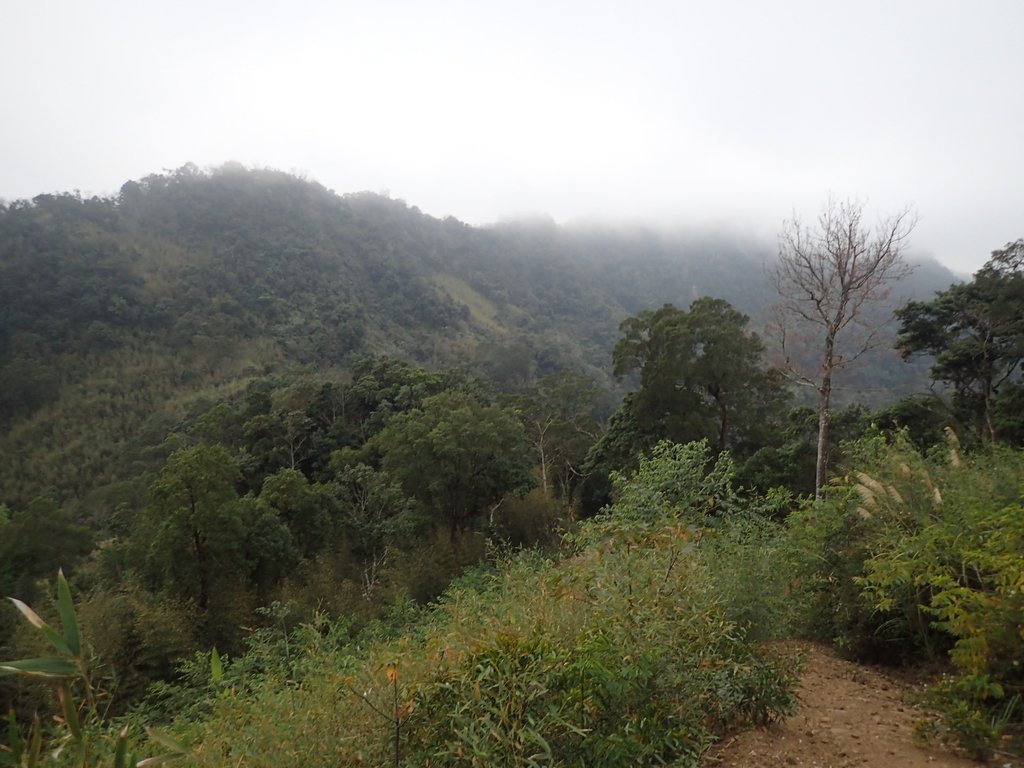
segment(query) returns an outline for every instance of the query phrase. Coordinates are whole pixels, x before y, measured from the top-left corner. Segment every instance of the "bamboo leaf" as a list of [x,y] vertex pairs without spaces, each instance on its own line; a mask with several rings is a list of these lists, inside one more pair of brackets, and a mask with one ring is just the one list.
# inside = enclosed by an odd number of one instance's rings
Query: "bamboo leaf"
[[10,709],[8,717],[8,743],[14,766],[20,764],[23,751],[23,743],[13,709]]
[[173,762],[184,758],[186,754],[176,753],[171,753],[152,757],[144,759],[136,763],[136,768],[148,768],[151,766],[158,766]]
[[78,672],[77,667],[71,662],[65,659],[50,657],[42,658],[28,659],[5,662],[0,662],[0,676],[16,674],[49,677],[74,677]]
[[159,766],[182,759],[188,756],[190,751],[189,747],[162,732],[146,726],[146,732],[151,739],[171,751],[168,753],[144,759],[136,763],[136,768],[148,768],[152,766]]
[[82,732],[77,710],[75,703],[68,694],[66,686],[62,683],[58,689],[59,698],[62,706],[65,722],[72,737],[77,741],[81,741],[82,737]]
[[189,752],[189,747],[176,740],[172,737],[162,732],[146,726],[146,731],[150,738],[162,746],[175,752],[184,754]]
[[54,647],[60,652],[71,656],[75,655],[64,638],[51,627],[25,603],[15,598],[8,598],[29,622],[43,633]]
[[128,768],[127,750],[128,740],[128,726],[125,726],[119,733],[116,743],[114,762],[114,768]]
[[223,679],[224,673],[222,660],[216,648],[214,647],[211,652],[210,664],[211,666],[211,678],[214,683],[220,683]]
[[40,720],[37,713],[34,718],[30,739],[30,744],[26,762],[27,768],[34,768],[39,763],[39,759],[42,751],[42,733]]
[[79,657],[81,653],[81,645],[74,605],[69,586],[61,568],[58,573],[58,607],[65,641],[73,656]]
[[34,627],[41,628],[47,624],[26,604],[17,598],[9,597],[9,599],[15,606],[27,619]]

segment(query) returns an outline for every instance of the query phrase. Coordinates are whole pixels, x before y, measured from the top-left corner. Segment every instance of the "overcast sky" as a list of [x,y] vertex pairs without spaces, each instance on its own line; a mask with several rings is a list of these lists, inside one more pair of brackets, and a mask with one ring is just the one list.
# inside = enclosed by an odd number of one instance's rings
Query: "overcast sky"
[[430,214],[480,224],[522,215],[547,214],[558,220],[630,220],[691,227],[730,226],[774,241],[785,217],[814,218],[827,194],[864,199],[879,216],[911,204],[920,216],[912,246],[965,273],[978,269],[992,250],[1024,234],[1024,0],[878,0],[725,2],[475,1],[149,0],[0,0],[0,66],[3,76],[0,129],[0,199],[77,189],[89,194],[114,194],[124,181],[192,162],[206,168],[229,160],[301,173],[337,191],[385,190]]

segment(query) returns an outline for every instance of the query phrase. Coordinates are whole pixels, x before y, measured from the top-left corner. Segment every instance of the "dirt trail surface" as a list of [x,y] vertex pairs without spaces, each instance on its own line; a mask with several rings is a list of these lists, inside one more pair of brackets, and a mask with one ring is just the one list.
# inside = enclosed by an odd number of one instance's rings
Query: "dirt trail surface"
[[[802,646],[805,662],[798,713],[783,723],[743,733],[721,745],[709,754],[707,765],[726,768],[840,768],[869,766],[875,768],[978,768],[980,764],[937,746],[924,747],[913,738],[914,723],[923,714],[905,701],[910,688],[874,670],[838,659],[821,647]],[[993,765],[1001,767],[1007,762],[998,759]]]

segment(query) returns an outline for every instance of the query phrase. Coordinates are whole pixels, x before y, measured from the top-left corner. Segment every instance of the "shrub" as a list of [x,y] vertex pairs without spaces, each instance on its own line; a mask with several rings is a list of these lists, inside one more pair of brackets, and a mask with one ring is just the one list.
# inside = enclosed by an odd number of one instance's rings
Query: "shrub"
[[701,553],[702,530],[732,496],[728,458],[708,466],[706,446],[660,446],[632,478],[617,478],[618,502],[599,518],[583,523],[566,558],[554,561],[532,551],[509,555],[489,568],[476,568],[452,585],[431,608],[411,621],[400,617],[401,632],[388,632],[383,624],[372,625],[345,648],[326,651],[303,641],[311,656],[299,685],[271,665],[249,694],[223,693],[202,725],[206,733],[198,764],[266,766],[300,764],[474,766],[508,765],[597,766],[656,764],[697,765],[707,746],[731,728],[778,719],[793,708],[794,666],[751,645],[743,628],[726,615]]
[[901,436],[889,444],[879,436],[859,443],[848,475],[829,490],[826,502],[812,506],[790,519],[794,550],[803,554],[801,576],[811,615],[854,655],[869,656],[884,648],[907,661],[948,656],[954,671],[927,696],[941,717],[932,730],[956,738],[975,755],[986,756],[998,739],[1014,734],[1024,722],[1019,702],[1024,690],[1024,557],[1024,455],[1001,447],[968,457],[962,456],[953,435],[947,444],[923,457]]

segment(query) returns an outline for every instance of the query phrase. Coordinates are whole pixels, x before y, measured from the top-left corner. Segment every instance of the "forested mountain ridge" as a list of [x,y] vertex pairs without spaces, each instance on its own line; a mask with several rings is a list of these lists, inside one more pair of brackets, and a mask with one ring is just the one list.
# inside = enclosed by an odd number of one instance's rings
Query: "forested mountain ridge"
[[[694,766],[712,743],[738,726],[780,718],[792,709],[793,670],[759,643],[791,633],[834,641],[858,657],[935,661],[949,652],[956,671],[930,697],[946,728],[979,756],[1019,732],[1021,532],[1021,306],[1024,239],[1005,246],[972,279],[929,297],[953,277],[933,266],[900,288],[927,299],[880,307],[901,329],[842,381],[846,401],[874,405],[832,409],[825,441],[816,409],[798,403],[761,330],[767,302],[766,248],[730,239],[523,223],[474,228],[372,193],[341,196],[287,174],[228,166],[205,174],[192,167],[126,184],[115,200],[51,194],[0,208],[0,594],[17,598],[0,613],[0,710],[12,711],[0,763],[38,762],[44,745],[65,745],[85,763],[128,764],[129,741],[143,750],[141,724],[164,727],[196,745],[160,742],[201,762],[409,764],[472,753],[488,764],[521,764],[531,755],[611,766],[680,760]],[[809,496],[822,444],[831,465],[825,494]],[[21,678],[43,674],[58,686],[57,696]],[[57,703],[63,708],[49,728],[35,715]],[[898,397],[932,382],[944,395]],[[478,728],[497,711],[511,712],[498,727]],[[47,582],[58,569],[56,601],[47,599]]]
[[[340,196],[315,183],[282,173],[228,165],[207,173],[192,166],[126,183],[115,198],[82,198],[76,194],[44,195],[0,208],[0,454],[0,500],[21,505],[48,488],[64,501],[136,473],[124,460],[157,443],[192,404],[240,391],[252,377],[305,365],[317,370],[344,368],[366,354],[393,354],[432,368],[455,367],[485,375],[507,390],[561,368],[575,369],[606,386],[611,382],[610,352],[624,316],[669,302],[684,307],[700,296],[723,297],[756,319],[770,298],[762,266],[771,249],[722,237],[673,237],[647,232],[565,228],[538,222],[474,228],[452,219],[437,220],[400,201],[369,193]],[[896,366],[870,383],[892,396],[921,387],[906,366]],[[924,297],[954,281],[952,275],[934,264],[919,272],[909,293]]]

